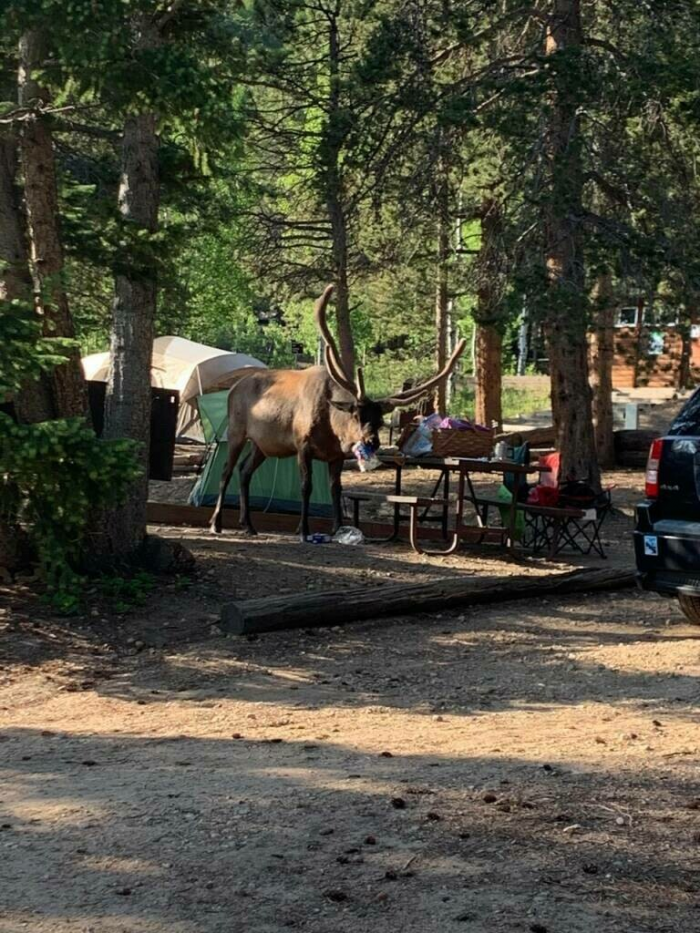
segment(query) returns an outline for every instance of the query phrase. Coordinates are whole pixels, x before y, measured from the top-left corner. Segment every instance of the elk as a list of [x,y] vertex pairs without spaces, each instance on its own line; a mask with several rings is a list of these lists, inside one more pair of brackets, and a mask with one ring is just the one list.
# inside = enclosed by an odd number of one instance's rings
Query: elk
[[302,498],[300,531],[302,542],[309,536],[308,512],[312,486],[312,460],[328,463],[335,530],[342,524],[341,473],[345,460],[359,441],[375,449],[379,448],[379,431],[383,424],[383,416],[395,408],[414,403],[450,374],[464,350],[467,341],[461,340],[442,372],[420,385],[380,400],[372,400],[366,395],[362,369],[358,367],[356,378],[351,379],[341,362],[340,355],[326,319],[327,308],[334,286],[329,284],[315,305],[315,320],[325,345],[325,365],[301,370],[244,370],[234,381],[228,396],[228,459],[222,475],[218,499],[210,527],[213,533],[221,533],[223,502],[233,471],[247,440],[251,441],[251,450],[240,467],[240,525],[250,535],[256,534],[250,518],[249,488],[252,475],[266,458],[297,456],[300,474]]

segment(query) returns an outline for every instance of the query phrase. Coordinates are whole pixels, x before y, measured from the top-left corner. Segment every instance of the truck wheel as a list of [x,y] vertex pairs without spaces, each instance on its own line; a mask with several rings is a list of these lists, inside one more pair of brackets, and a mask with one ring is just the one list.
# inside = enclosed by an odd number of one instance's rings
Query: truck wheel
[[683,594],[678,594],[678,599],[680,607],[687,620],[696,625],[700,625],[700,596],[691,596]]

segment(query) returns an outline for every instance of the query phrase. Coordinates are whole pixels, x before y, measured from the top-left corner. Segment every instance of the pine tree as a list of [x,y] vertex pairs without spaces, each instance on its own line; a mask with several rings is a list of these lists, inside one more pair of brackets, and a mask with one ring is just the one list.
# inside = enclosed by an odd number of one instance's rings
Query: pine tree
[[[24,193],[31,241],[31,263],[45,334],[73,339],[75,330],[64,282],[64,258],[60,221],[54,144],[48,116],[44,112],[51,104],[50,92],[38,80],[37,73],[48,66],[49,46],[46,29],[35,25],[24,32],[19,41],[19,104],[26,110],[20,132]],[[80,363],[78,349],[68,352],[68,361],[44,377],[50,397],[50,407],[44,413],[45,417],[88,416],[87,391]]]

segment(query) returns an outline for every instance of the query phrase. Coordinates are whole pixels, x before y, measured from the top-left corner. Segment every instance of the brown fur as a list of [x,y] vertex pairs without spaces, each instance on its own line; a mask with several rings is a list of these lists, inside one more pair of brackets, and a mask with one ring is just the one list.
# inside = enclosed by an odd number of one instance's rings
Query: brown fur
[[282,370],[262,370],[250,371],[234,384],[229,394],[228,403],[229,445],[250,439],[266,457],[286,457],[296,455],[302,447],[309,446],[314,459],[329,462],[351,454],[353,445],[364,437],[356,416],[338,410],[330,404],[331,400],[348,401],[350,397],[334,386],[324,367],[314,367],[302,371]]
[[[247,498],[250,479],[255,469],[268,457],[298,456],[302,475],[302,492],[311,491],[311,461],[315,459],[329,464],[336,526],[341,523],[340,504],[340,473],[345,458],[352,455],[352,448],[359,441],[375,441],[376,425],[362,424],[357,411],[343,411],[335,407],[333,402],[353,406],[355,401],[350,395],[337,387],[324,367],[313,367],[302,371],[284,370],[243,370],[234,380],[228,398],[228,461],[222,477],[219,499],[210,525],[215,532],[221,531],[221,514],[226,488],[247,439],[251,441],[252,453],[241,466],[241,523],[249,533],[255,533],[250,520]],[[302,528],[304,536],[308,536],[307,501],[302,511]]]

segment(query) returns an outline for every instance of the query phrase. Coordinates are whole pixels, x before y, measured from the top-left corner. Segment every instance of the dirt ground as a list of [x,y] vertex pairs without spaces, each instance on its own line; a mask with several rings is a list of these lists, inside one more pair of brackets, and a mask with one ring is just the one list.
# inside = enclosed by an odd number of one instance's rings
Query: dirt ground
[[[469,550],[444,559],[417,557],[405,546],[304,546],[282,534],[246,539],[232,531],[214,540],[197,529],[159,528],[160,533],[183,541],[198,559],[193,579],[160,579],[146,606],[119,617],[94,593],[82,618],[57,620],[22,584],[0,592],[0,933],[273,933],[291,928],[318,933],[441,933],[455,929],[478,933],[677,933],[696,929],[700,900],[700,629],[686,624],[673,602],[631,590],[608,595],[565,597],[335,626],[329,598],[328,628],[225,639],[216,625],[222,601],[233,598],[462,574],[548,573],[546,561],[510,561],[495,549]],[[639,493],[639,475],[611,475],[618,509],[605,534],[612,563],[630,567],[630,510]]]

